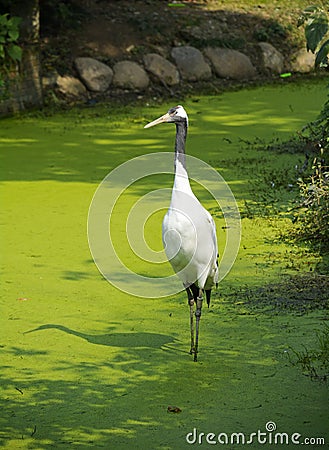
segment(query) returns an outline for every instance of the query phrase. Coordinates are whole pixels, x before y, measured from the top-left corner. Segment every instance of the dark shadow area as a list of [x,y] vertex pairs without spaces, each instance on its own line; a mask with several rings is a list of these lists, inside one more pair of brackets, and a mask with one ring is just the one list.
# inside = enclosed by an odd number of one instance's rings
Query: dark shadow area
[[87,279],[91,277],[91,274],[88,272],[76,271],[68,270],[64,272],[62,278],[66,280],[74,281],[78,281]]
[[55,329],[63,332],[83,339],[92,344],[117,347],[132,348],[138,347],[161,348],[161,346],[172,343],[176,340],[171,336],[161,334],[149,333],[136,333],[132,332],[126,333],[109,332],[108,334],[98,335],[87,334],[82,332],[76,331],[64,326],[55,324],[46,324],[24,333],[26,334],[44,330]]
[[313,311],[320,311],[326,313],[329,309],[329,300],[328,296],[329,288],[329,276],[310,272],[296,275],[282,275],[280,280],[260,287],[247,288],[243,287],[226,294],[227,299],[235,303],[237,298],[239,298],[239,304],[237,308],[245,308],[255,313],[259,312],[278,315],[291,314],[303,315]]

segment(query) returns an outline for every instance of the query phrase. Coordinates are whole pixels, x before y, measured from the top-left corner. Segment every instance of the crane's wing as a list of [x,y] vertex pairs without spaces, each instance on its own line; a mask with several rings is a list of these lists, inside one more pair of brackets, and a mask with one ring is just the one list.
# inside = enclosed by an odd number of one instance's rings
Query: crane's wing
[[[203,208],[204,212],[204,217],[207,225],[203,229],[203,230],[200,234],[201,247],[202,247],[203,258],[207,258],[203,262],[203,272],[200,280],[200,284],[207,289],[210,289],[213,285],[218,283],[218,248],[215,222],[210,214],[207,210]],[[205,235],[205,234],[207,234],[207,239]]]

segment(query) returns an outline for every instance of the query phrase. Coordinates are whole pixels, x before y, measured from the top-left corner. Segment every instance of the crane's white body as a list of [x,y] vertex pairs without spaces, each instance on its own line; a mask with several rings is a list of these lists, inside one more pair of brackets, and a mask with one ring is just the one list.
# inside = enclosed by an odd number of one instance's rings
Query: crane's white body
[[194,283],[201,289],[211,289],[218,279],[217,258],[217,246],[216,229],[213,219],[209,213],[201,204],[196,197],[191,189],[187,173],[185,169],[178,159],[175,162],[176,171],[170,206],[164,218],[162,226],[162,236],[166,254],[174,270],[182,281],[184,287],[188,287]]
[[[161,123],[176,123],[175,156],[175,177],[170,206],[164,218],[162,226],[162,237],[167,257],[174,270],[181,280],[187,293],[190,311],[191,347],[190,353],[195,355],[193,360],[197,362],[199,328],[204,290],[206,294],[208,306],[210,302],[211,287],[218,282],[218,272],[217,259],[218,255],[215,223],[210,214],[200,203],[191,189],[185,163],[185,146],[188,124],[188,119],[185,109],[179,105],[170,109],[168,113],[149,123],[144,128],[148,128]],[[194,341],[194,314],[196,318],[196,332]],[[194,312],[195,303],[197,308]]]

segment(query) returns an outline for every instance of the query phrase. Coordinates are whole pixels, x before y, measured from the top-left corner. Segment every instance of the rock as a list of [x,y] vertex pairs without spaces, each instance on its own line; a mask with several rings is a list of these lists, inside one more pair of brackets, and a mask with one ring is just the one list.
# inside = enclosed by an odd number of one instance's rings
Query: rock
[[148,86],[149,82],[149,78],[147,74],[143,68],[138,64],[134,62],[130,61],[119,61],[113,68],[114,72],[113,81],[113,85],[117,87],[132,89],[144,89]]
[[197,49],[193,47],[187,46],[180,47],[174,47],[171,52],[171,55],[174,60],[183,79],[190,81],[205,80],[210,79],[212,74],[210,66],[206,62],[201,52]]
[[57,85],[59,89],[60,92],[66,95],[79,96],[87,93],[85,86],[81,83],[81,81],[80,80],[74,77],[67,75],[63,76],[58,76],[57,81]]
[[43,89],[52,89],[56,87],[57,86],[57,82],[59,75],[57,71],[55,69],[54,71],[47,73],[42,77],[42,85]]
[[305,49],[301,49],[292,57],[291,70],[294,72],[306,73],[310,72],[315,69],[314,68],[315,60],[315,56],[312,52],[308,51],[304,48]]
[[175,66],[169,61],[163,57],[155,53],[149,53],[144,56],[144,60],[145,68],[163,82],[169,86],[176,85],[179,83],[179,73]]
[[270,44],[266,42],[265,42],[258,43],[262,53],[263,64],[265,68],[270,70],[272,72],[277,73],[279,74],[283,72],[284,66],[284,58],[282,54],[273,46]]
[[111,83],[113,76],[113,72],[111,68],[105,64],[95,59],[87,57],[79,57],[75,59],[75,66],[80,77],[83,82],[90,91],[98,92],[102,92],[106,91]]
[[235,50],[216,47],[209,47],[205,49],[205,54],[211,62],[214,68],[215,72],[219,77],[226,78],[236,79],[236,80],[253,78],[256,74],[256,70],[252,64],[248,56],[240,52]]

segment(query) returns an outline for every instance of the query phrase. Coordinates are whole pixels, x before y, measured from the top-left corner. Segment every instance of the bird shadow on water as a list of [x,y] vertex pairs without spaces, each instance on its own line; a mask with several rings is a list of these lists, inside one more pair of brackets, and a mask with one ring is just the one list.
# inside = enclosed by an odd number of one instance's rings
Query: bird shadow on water
[[23,333],[26,334],[37,332],[45,330],[55,329],[60,331],[80,338],[92,344],[112,347],[135,348],[140,347],[159,348],[172,344],[177,340],[173,337],[168,335],[155,333],[143,332],[129,332],[125,333],[121,332],[112,332],[110,327],[109,333],[101,334],[97,335],[80,332],[58,324],[46,324],[25,332]]

